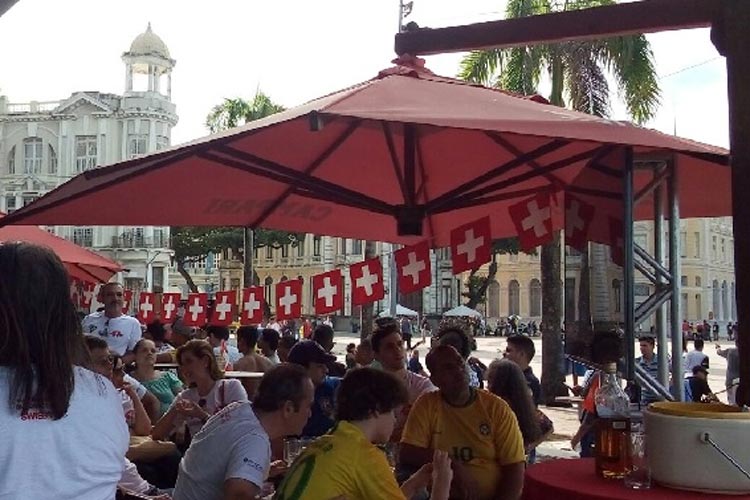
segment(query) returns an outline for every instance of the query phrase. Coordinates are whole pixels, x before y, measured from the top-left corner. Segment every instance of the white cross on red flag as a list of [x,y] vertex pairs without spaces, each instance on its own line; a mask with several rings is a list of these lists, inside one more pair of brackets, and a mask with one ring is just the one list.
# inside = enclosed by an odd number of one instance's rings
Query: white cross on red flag
[[263,287],[250,287],[242,290],[241,317],[241,324],[245,325],[252,324],[257,324],[262,323],[265,298],[264,300],[264,291]]
[[484,264],[491,261],[491,251],[492,245],[490,219],[489,217],[484,217],[476,221],[459,227],[451,231],[451,243],[452,269],[454,274],[459,274],[465,271],[477,269]]
[[84,282],[81,287],[80,300],[80,307],[87,311],[90,309],[94,295],[94,292],[96,285],[93,283]]
[[175,320],[177,315],[177,311],[179,307],[181,297],[181,293],[162,293],[161,318],[162,322],[171,322]]
[[363,305],[382,300],[385,294],[385,290],[383,280],[383,270],[380,258],[373,258],[351,265],[349,270],[352,287],[352,305]]
[[281,282],[276,285],[276,316],[278,320],[295,319],[301,317],[302,282],[299,280],[290,280]]
[[342,309],[344,304],[343,283],[341,270],[336,269],[331,271],[313,276],[312,281],[313,297],[314,309],[316,314],[329,314]]
[[552,213],[550,195],[546,192],[542,192],[531,198],[522,201],[509,207],[509,214],[516,228],[521,249],[525,251],[531,250],[552,240],[553,238]]
[[396,263],[398,278],[398,288],[402,293],[407,294],[423,289],[431,284],[431,266],[428,243],[426,240],[414,245],[405,247],[394,252],[394,259]]
[[621,267],[624,265],[624,243],[623,239],[624,229],[624,225],[622,220],[611,216],[608,217],[609,223],[610,251],[612,260],[615,264]]
[[595,210],[594,206],[572,195],[566,194],[565,199],[565,236],[566,244],[580,251],[584,251],[588,242],[589,227],[594,217]]
[[207,321],[207,304],[208,298],[206,293],[190,293],[188,296],[187,303],[185,307],[185,314],[183,319],[186,326],[196,326],[203,327]]
[[123,291],[123,304],[122,311],[121,309],[122,314],[127,314],[129,313],[131,301],[132,301],[133,291],[128,289]]
[[236,292],[232,290],[216,292],[214,307],[210,322],[212,325],[225,326],[229,326],[232,322],[235,314],[236,300],[237,296]]
[[150,324],[155,318],[155,307],[154,300],[155,298],[154,293],[148,292],[141,292],[139,295],[139,300],[137,318],[142,324]]

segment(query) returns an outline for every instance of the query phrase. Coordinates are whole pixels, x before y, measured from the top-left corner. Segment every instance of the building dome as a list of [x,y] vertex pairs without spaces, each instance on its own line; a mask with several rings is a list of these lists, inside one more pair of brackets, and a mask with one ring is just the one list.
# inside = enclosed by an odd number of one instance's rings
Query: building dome
[[170,59],[169,51],[166,45],[161,38],[152,31],[150,23],[149,23],[146,31],[138,35],[131,44],[128,54],[132,56],[143,56],[145,55],[158,56],[168,60]]

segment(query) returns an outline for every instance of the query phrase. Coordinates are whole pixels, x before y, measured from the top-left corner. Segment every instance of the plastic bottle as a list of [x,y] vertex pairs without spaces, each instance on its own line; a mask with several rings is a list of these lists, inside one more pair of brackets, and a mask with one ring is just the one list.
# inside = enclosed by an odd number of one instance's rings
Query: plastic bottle
[[631,422],[629,412],[629,398],[623,390],[617,374],[616,363],[608,363],[601,374],[601,383],[595,394],[595,404],[597,416],[595,461],[597,474],[605,478],[623,478],[629,470],[628,443]]
[[226,341],[222,340],[219,350],[219,356],[217,356],[217,363],[220,369],[224,371],[232,371],[233,367],[229,359],[226,345]]

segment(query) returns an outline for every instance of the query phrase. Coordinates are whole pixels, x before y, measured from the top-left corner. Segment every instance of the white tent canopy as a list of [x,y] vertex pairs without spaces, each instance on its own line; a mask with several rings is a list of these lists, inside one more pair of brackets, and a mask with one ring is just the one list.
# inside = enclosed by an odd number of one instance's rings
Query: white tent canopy
[[[396,316],[403,316],[418,317],[419,313],[418,312],[403,306],[397,303],[396,312]],[[383,310],[379,315],[379,317],[386,317],[391,315],[390,310]]]
[[443,316],[458,317],[474,317],[481,318],[482,314],[475,310],[468,307],[464,305],[460,305],[443,313]]

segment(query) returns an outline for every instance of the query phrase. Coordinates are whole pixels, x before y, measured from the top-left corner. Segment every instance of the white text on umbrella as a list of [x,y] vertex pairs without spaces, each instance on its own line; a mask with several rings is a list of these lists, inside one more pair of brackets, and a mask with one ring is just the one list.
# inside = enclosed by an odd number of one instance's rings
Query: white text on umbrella
[[280,305],[284,307],[285,314],[287,315],[291,314],[291,306],[297,303],[297,296],[291,291],[291,287],[287,286],[285,289],[285,293],[279,300]]
[[402,274],[405,276],[410,276],[414,285],[419,284],[419,275],[422,271],[426,269],[426,265],[423,260],[418,260],[415,252],[410,252],[408,255],[408,264],[402,268]]
[[467,255],[467,261],[470,263],[476,261],[476,253],[477,249],[481,248],[485,243],[483,236],[475,237],[473,229],[468,229],[465,233],[465,241],[457,246],[457,253]]
[[331,285],[331,277],[327,276],[323,278],[323,287],[319,289],[317,294],[319,299],[325,298],[326,307],[332,307],[334,298],[337,293],[337,287]]
[[524,231],[526,231],[533,228],[534,233],[537,238],[541,237],[547,233],[547,229],[544,223],[550,218],[551,214],[550,207],[539,208],[537,200],[531,200],[527,206],[529,212],[529,216],[523,219],[521,224]]
[[199,315],[204,312],[204,307],[200,305],[200,298],[196,297],[193,304],[191,304],[188,310],[191,316],[192,321],[196,321]]
[[228,296],[223,294],[221,302],[216,304],[215,309],[219,316],[218,320],[222,321],[226,320],[227,315],[230,313],[232,308],[231,303],[228,302]]
[[369,266],[363,266],[362,271],[362,276],[356,279],[356,286],[359,288],[364,288],[366,295],[369,296],[373,295],[373,287],[379,280],[378,274],[371,274],[370,271]]

